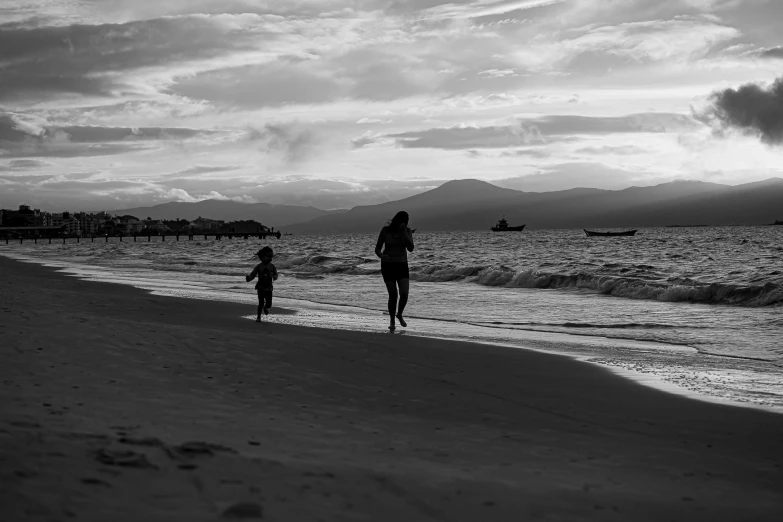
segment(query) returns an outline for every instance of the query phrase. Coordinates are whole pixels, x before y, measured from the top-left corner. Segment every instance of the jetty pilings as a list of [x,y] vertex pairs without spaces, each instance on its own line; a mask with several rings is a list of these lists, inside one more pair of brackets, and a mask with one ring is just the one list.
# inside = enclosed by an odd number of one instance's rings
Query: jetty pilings
[[[241,239],[245,240],[254,239],[265,239],[269,237],[273,237],[279,240],[283,234],[279,231],[274,232],[240,233],[233,232],[231,233],[225,233],[203,234],[204,240],[212,238],[217,241],[224,239]],[[40,234],[30,235],[18,237],[20,244],[23,244],[25,239],[33,239],[34,244],[38,244],[38,239],[48,239],[48,244],[52,244],[52,239],[62,239],[63,244],[67,244],[69,239],[71,240],[75,239],[75,243],[80,243],[82,238],[89,238],[90,242],[94,243],[96,238],[102,236],[90,235],[70,235],[48,234]],[[120,242],[123,242],[123,238],[130,237],[123,234],[103,234],[104,242],[108,243],[110,239],[116,239]],[[187,237],[188,240],[194,241],[196,234],[173,234],[176,241],[180,241],[180,236]],[[4,236],[0,236],[0,242],[4,238],[7,246],[12,238],[10,234]],[[160,242],[166,242],[166,234],[160,234]],[[133,234],[133,242],[138,242],[138,234]],[[153,235],[147,234],[147,242],[151,242]]]

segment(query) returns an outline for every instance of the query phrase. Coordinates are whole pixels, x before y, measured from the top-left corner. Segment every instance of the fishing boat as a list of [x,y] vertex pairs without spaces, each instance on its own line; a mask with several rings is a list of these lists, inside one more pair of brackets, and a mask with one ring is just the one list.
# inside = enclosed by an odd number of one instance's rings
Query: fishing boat
[[500,220],[499,220],[495,226],[491,227],[492,232],[522,231],[526,225],[513,226],[509,226],[507,221],[504,217]]
[[618,232],[606,232],[590,231],[583,229],[588,237],[599,236],[634,236],[637,230],[636,229]]

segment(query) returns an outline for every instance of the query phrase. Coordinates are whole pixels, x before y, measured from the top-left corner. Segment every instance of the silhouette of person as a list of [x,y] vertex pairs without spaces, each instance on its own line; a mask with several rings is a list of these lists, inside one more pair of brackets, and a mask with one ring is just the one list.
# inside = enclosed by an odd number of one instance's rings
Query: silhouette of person
[[246,281],[252,281],[258,275],[258,281],[255,286],[258,294],[258,305],[256,322],[260,322],[262,309],[265,315],[268,315],[268,310],[272,307],[273,281],[278,279],[278,274],[275,265],[271,263],[273,256],[273,248],[266,246],[259,250],[257,254],[261,262],[257,265],[250,274],[246,276]]
[[409,270],[406,253],[414,250],[412,231],[408,228],[409,216],[407,212],[399,211],[381,231],[376,244],[375,253],[381,260],[381,273],[389,295],[388,308],[390,319],[389,330],[394,331],[396,327],[395,322],[395,316],[403,328],[407,326],[403,316],[403,312],[408,300],[409,290]]

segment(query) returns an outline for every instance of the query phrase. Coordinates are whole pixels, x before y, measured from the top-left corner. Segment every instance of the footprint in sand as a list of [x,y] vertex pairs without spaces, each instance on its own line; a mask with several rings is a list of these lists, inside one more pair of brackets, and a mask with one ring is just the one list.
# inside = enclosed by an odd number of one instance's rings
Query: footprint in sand
[[138,438],[122,436],[117,440],[122,444],[143,446],[152,447],[159,447],[163,446],[163,442],[159,439],[154,437],[144,437]]
[[259,519],[263,518],[263,508],[261,505],[249,502],[243,502],[232,505],[222,513],[221,518],[228,519]]
[[122,451],[118,450],[99,449],[96,459],[100,462],[107,465],[147,469],[158,469],[158,466],[148,461],[145,454],[132,451]]
[[87,477],[87,478],[80,479],[82,483],[90,485],[98,485],[107,487],[111,487],[111,484],[103,480],[96,478],[91,477]]
[[237,453],[237,451],[229,447],[217,444],[205,442],[199,442],[196,441],[192,442],[187,442],[172,448],[179,453],[187,455],[214,455],[215,452],[220,452]]

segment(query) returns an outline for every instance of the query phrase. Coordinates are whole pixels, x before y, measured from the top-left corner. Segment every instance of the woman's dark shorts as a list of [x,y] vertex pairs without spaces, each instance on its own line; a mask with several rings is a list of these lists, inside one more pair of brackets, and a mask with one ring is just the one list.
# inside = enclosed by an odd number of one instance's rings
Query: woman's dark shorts
[[381,272],[384,282],[395,282],[404,279],[409,279],[409,270],[407,262],[381,262]]

